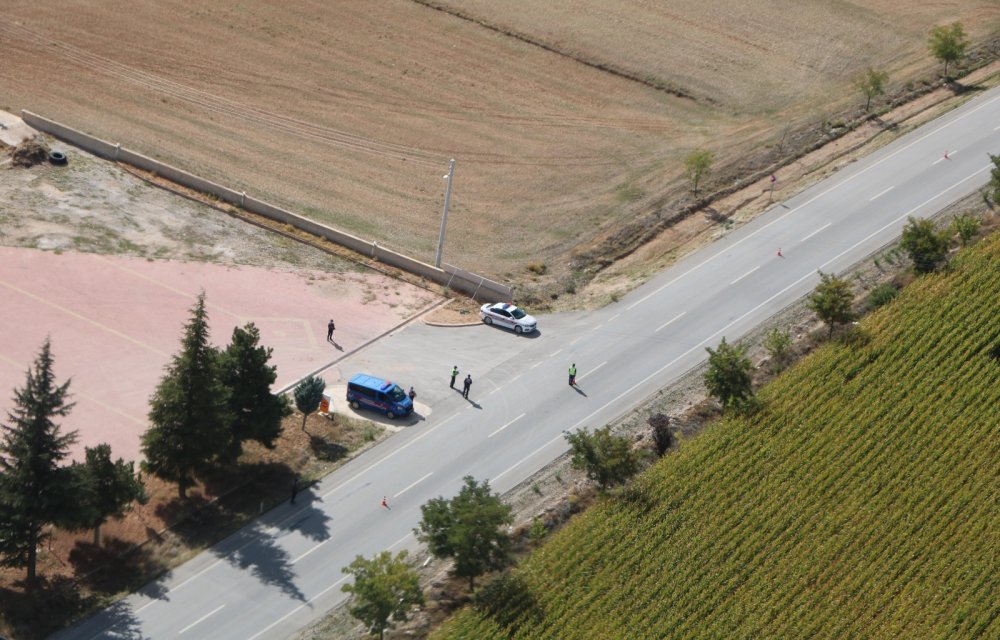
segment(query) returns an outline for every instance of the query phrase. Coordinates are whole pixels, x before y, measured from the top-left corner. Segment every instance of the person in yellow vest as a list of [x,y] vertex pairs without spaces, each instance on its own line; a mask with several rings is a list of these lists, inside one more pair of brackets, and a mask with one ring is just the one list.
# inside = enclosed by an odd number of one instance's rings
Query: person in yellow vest
[[451,377],[450,386],[453,390],[455,383],[457,377],[459,373],[457,366],[453,366],[451,373]]
[[569,374],[569,385],[571,386],[575,385],[575,378],[577,374],[577,370],[574,362],[570,367],[568,372]]

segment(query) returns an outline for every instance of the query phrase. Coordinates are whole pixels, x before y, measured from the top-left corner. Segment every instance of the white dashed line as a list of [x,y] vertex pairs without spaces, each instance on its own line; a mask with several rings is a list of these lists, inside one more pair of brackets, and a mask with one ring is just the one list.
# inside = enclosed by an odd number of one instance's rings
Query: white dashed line
[[735,284],[750,275],[761,267],[760,266],[759,264],[758,266],[754,268],[742,275],[738,278],[730,283],[731,284]]
[[678,315],[665,323],[656,329],[654,333],[658,332],[672,323],[684,316],[687,312],[683,312]]
[[490,438],[502,431],[512,424],[525,416],[527,414],[523,413],[522,414],[500,427],[490,434],[489,434],[488,438]]
[[213,615],[222,609],[227,605],[223,604],[211,612],[200,618],[193,623],[182,629],[178,633],[178,635],[182,634],[189,630],[209,617]]
[[593,373],[605,365],[607,361],[602,362],[602,363],[591,369],[585,374],[577,378],[578,380],[582,380],[589,375]]
[[894,187],[895,186],[890,186],[884,190],[874,196],[870,198],[870,201],[873,201],[891,191]]
[[832,223],[827,223],[827,224],[814,231],[806,236],[802,238],[800,242],[804,242],[805,241],[829,227],[830,227]]
[[407,491],[415,486],[432,475],[433,475],[433,472],[430,472],[425,475],[416,481],[406,487],[394,495],[393,498],[397,498]]

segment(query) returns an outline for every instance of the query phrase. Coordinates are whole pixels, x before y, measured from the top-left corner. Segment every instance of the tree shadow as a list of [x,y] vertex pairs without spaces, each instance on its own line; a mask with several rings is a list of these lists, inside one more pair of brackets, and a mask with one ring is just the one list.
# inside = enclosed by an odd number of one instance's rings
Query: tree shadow
[[[168,567],[154,555],[148,545],[136,545],[132,542],[115,537],[105,537],[100,545],[79,540],[69,554],[69,560],[79,581],[93,591],[108,594],[118,593],[124,591],[134,591],[165,571]],[[155,600],[166,596],[166,587],[159,583],[153,583],[144,593]]]
[[[24,588],[23,583],[19,589],[0,588],[0,615],[11,628],[14,637],[25,640],[39,640],[67,626],[74,620],[93,610],[97,603],[95,597],[84,592],[76,581],[66,576],[40,577],[31,589]],[[126,606],[124,611],[118,612],[115,624],[122,625],[124,629],[137,629],[137,623]],[[121,636],[125,638],[136,638],[140,636],[134,634]]]
[[512,637],[517,634],[524,625],[536,625],[541,621],[543,613],[537,599],[524,579],[519,576],[509,573],[495,579],[479,590],[474,599],[474,607],[504,629]]
[[350,452],[347,448],[340,444],[331,442],[324,438],[310,434],[309,438],[311,451],[316,458],[324,461],[331,462],[339,460],[345,457]]
[[278,587],[282,592],[299,601],[305,602],[305,596],[295,583],[295,576],[288,552],[277,545],[275,539],[267,531],[255,526],[240,531],[233,540],[237,547],[232,551],[212,551],[233,565],[251,572],[259,581],[267,585]]

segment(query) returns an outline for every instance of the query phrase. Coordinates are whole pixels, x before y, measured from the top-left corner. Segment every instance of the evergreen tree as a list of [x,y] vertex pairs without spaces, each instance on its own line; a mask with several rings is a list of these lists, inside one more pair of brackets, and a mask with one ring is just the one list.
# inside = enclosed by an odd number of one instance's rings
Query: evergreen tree
[[470,590],[474,589],[474,579],[489,570],[501,568],[509,563],[511,540],[504,526],[512,522],[511,507],[503,503],[499,496],[490,492],[488,480],[478,484],[471,476],[465,476],[464,485],[459,494],[450,500],[441,497],[430,500],[421,507],[422,518],[418,529],[414,529],[417,538],[428,545],[430,552],[437,558],[454,558],[453,576],[468,578]]
[[178,483],[179,498],[186,498],[186,491],[195,481],[209,471],[214,463],[224,452],[229,442],[229,430],[232,419],[228,405],[228,389],[219,381],[218,364],[218,351],[210,345],[204,292],[198,298],[190,320],[185,326],[181,350],[173,359],[152,398],[149,416],[151,425],[142,437],[143,469],[164,480]]
[[419,575],[406,563],[407,553],[404,549],[394,559],[389,551],[384,551],[369,560],[359,555],[349,566],[342,568],[343,572],[354,576],[354,584],[344,584],[342,590],[355,596],[349,607],[350,614],[365,624],[370,632],[378,635],[380,640],[384,637],[384,630],[393,628],[392,622],[405,622],[413,605],[423,605],[424,599],[419,584]]
[[851,321],[856,317],[852,309],[853,296],[850,285],[847,281],[832,274],[826,274],[819,272],[821,281],[808,297],[807,305],[829,327],[829,336],[831,338],[836,324],[843,324]]
[[75,507],[77,514],[75,528],[91,528],[94,532],[94,545],[100,544],[100,528],[110,518],[121,519],[134,500],[144,504],[147,499],[141,478],[135,473],[134,462],[127,462],[120,458],[116,461],[112,461],[110,444],[101,444],[92,448],[87,446],[85,462],[81,464],[74,464],[72,468],[78,490],[78,497]]
[[584,471],[589,479],[598,483],[602,492],[611,486],[625,483],[638,469],[639,460],[627,438],[613,435],[609,425],[590,433],[585,429],[580,429],[574,433],[565,433],[564,437],[570,445],[572,459],[571,466],[575,469]]
[[741,347],[727,344],[724,336],[717,349],[705,348],[709,354],[708,369],[704,375],[705,384],[711,394],[720,400],[724,411],[731,407],[742,408],[753,401],[752,376],[753,365]]
[[222,353],[220,359],[220,379],[229,391],[229,410],[233,417],[228,445],[223,454],[223,460],[228,463],[235,462],[242,453],[243,442],[253,440],[270,449],[274,448],[275,442],[282,432],[282,419],[291,413],[287,397],[274,395],[270,390],[276,379],[276,366],[268,365],[273,349],[259,346],[260,332],[252,322],[241,328],[234,328],[230,345]]
[[309,415],[318,409],[323,398],[323,393],[325,389],[325,381],[321,378],[310,375],[300,381],[293,390],[294,400],[297,408],[303,415],[302,430],[305,431],[306,421]]
[[38,544],[46,537],[43,531],[44,525],[60,521],[71,498],[72,483],[68,473],[58,465],[68,454],[68,448],[76,439],[76,431],[63,435],[54,419],[68,414],[74,404],[67,402],[69,381],[57,386],[54,376],[50,342],[47,338],[28,373],[25,386],[14,391],[14,407],[8,414],[8,424],[0,425],[2,436],[0,443],[0,565],[14,567],[26,567],[29,586],[35,582]]

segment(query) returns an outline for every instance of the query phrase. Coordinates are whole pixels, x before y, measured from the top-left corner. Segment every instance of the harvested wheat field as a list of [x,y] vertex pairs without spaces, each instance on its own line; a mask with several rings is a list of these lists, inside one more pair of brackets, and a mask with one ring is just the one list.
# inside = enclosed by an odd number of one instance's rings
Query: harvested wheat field
[[430,262],[434,255],[449,157],[457,160],[444,261],[503,280],[524,280],[528,263],[543,263],[552,275],[566,272],[573,249],[600,241],[641,214],[664,206],[681,188],[682,158],[694,148],[709,148],[730,165],[777,142],[790,126],[806,125],[858,104],[850,79],[870,64],[888,70],[895,86],[938,69],[926,49],[927,32],[932,25],[961,20],[975,44],[1000,33],[1000,6],[989,0],[960,0],[930,4],[885,0],[778,2],[774,0],[621,0],[531,1],[495,0],[324,2],[94,0],[72,5],[42,0],[5,7],[0,33],[0,108],[29,109]]

